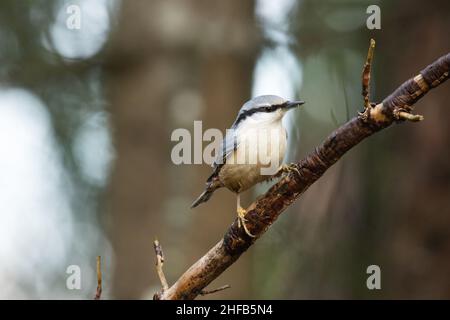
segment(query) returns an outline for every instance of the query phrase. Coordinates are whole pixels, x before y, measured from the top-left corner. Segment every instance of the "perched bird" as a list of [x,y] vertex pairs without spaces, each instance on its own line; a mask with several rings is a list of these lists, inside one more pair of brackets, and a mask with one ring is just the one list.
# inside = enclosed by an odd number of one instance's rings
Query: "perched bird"
[[[284,159],[287,142],[287,133],[282,124],[282,118],[289,110],[305,103],[301,101],[290,101],[274,95],[264,95],[253,98],[243,105],[230,129],[223,140],[216,159],[213,165],[213,172],[207,180],[205,191],[192,203],[191,209],[209,200],[215,190],[222,187],[226,187],[237,195],[237,205],[238,225],[243,227],[248,236],[254,236],[247,230],[245,217],[246,211],[240,205],[240,193],[263,181],[267,180],[280,173],[288,172],[294,168],[288,165],[280,165]],[[275,172],[271,172],[267,169],[277,165]]]

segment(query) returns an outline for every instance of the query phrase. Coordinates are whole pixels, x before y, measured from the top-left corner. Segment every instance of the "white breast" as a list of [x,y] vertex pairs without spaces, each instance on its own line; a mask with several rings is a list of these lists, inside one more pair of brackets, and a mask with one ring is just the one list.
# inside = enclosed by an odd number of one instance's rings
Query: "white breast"
[[248,121],[238,132],[239,138],[239,145],[236,151],[227,158],[226,163],[221,169],[219,173],[219,177],[222,183],[229,189],[235,192],[241,192],[251,187],[257,183],[266,180],[276,173],[283,160],[285,153],[287,141],[286,132],[280,119],[279,121],[269,121],[265,123]]

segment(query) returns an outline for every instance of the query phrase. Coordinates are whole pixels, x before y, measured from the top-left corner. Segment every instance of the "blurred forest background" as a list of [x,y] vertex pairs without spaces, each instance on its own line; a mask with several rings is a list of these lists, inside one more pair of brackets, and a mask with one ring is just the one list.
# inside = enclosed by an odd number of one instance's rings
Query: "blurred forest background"
[[[450,2],[409,0],[383,1],[284,0],[226,1],[192,0],[187,1],[49,0],[19,1],[5,0],[0,3],[0,299],[92,298],[96,289],[95,256],[103,256],[104,298],[149,298],[160,288],[154,269],[153,238],[158,237],[164,247],[166,275],[170,283],[219,240],[235,216],[235,195],[222,189],[207,203],[192,211],[188,207],[199,194],[211,169],[206,165],[174,165],[171,161],[171,132],[178,127],[193,130],[193,120],[203,120],[203,128],[229,128],[243,102],[259,94],[277,94],[289,99],[300,98],[307,102],[303,109],[291,113],[286,119],[290,140],[288,163],[303,157],[339,125],[362,109],[360,76],[370,37],[377,39],[371,97],[378,102],[398,86],[440,56],[450,51]],[[447,82],[418,103],[417,110],[426,120],[417,124],[405,123],[389,129],[363,142],[334,166],[296,202],[258,243],[211,285],[233,287],[206,298],[302,299],[314,298],[450,298],[450,131],[447,120],[450,88]],[[373,263],[382,267],[381,290],[366,289],[366,268]],[[67,266],[79,265],[82,272],[82,290],[66,289]],[[366,29],[367,7],[373,3],[381,7],[381,30]],[[68,5],[81,7],[81,30],[66,27]],[[246,193],[244,203],[248,203],[269,186],[262,185]]]

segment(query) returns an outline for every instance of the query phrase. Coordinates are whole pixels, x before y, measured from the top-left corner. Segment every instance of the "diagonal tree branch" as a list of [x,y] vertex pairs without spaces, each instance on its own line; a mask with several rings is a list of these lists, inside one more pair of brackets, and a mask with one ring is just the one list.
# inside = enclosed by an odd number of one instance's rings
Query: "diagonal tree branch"
[[[365,103],[366,110],[343,125],[330,134],[314,151],[295,165],[299,172],[293,171],[278,182],[263,196],[251,205],[247,210],[246,218],[249,231],[257,237],[251,238],[239,227],[236,221],[231,225],[222,239],[200,259],[195,263],[170,287],[157,297],[162,300],[187,299],[194,299],[201,293],[203,289],[231,265],[271,226],[281,213],[301,195],[312,184],[322,176],[324,172],[341,158],[348,151],[364,139],[394,123],[406,120],[415,121],[422,120],[421,116],[411,114],[412,106],[430,90],[438,86],[449,78],[450,64],[450,53],[440,58],[421,71],[418,75],[404,83],[379,104]],[[362,74],[369,73],[372,56],[369,49],[368,60]],[[363,77],[363,87],[367,84],[371,74],[366,74],[366,78]],[[368,90],[362,95],[368,95]],[[372,51],[374,45],[371,41]]]

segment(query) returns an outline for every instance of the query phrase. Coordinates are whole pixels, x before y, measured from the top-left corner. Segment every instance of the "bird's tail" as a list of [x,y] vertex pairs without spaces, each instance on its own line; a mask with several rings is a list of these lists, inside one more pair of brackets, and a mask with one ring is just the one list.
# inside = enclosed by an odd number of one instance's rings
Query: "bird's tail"
[[210,198],[215,190],[216,189],[210,190],[212,189],[207,189],[191,204],[191,208],[195,208],[196,207],[200,204],[204,202],[207,202]]
[[220,181],[217,174],[217,170],[216,169],[213,173],[207,180],[205,191],[191,204],[191,209],[196,207],[200,204],[208,201],[216,189],[217,189],[223,186],[223,185]]

